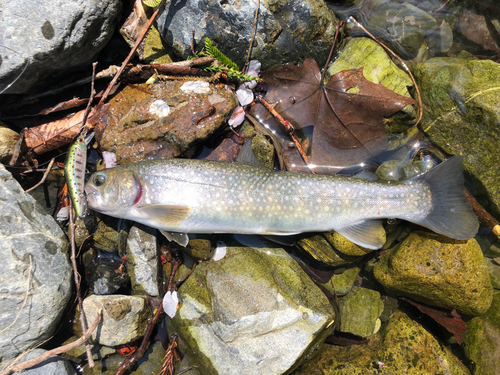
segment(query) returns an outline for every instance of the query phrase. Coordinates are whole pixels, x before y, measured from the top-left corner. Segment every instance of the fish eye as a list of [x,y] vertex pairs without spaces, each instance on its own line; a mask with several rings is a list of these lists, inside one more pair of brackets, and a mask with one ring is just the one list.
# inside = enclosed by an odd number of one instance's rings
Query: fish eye
[[106,182],[106,177],[102,175],[95,175],[93,181],[94,185],[97,187],[104,185]]

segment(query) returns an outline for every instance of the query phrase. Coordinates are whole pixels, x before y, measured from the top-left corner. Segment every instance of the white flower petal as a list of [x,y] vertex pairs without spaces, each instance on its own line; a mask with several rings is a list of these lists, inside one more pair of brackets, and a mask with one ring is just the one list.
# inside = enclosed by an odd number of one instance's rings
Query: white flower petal
[[236,92],[237,96],[241,106],[245,106],[249,104],[253,101],[254,97],[253,92],[242,85],[241,84]]
[[244,121],[245,117],[245,113],[244,108],[240,106],[234,109],[228,122],[229,125],[234,128],[240,125]]
[[197,81],[188,81],[186,82],[180,87],[181,91],[186,92],[184,93],[206,94],[210,92],[210,86],[208,82],[199,80]]
[[175,317],[179,302],[178,299],[177,293],[176,291],[170,292],[172,291],[168,291],[165,295],[163,299],[163,308],[165,312],[170,318],[174,318]]
[[159,118],[167,117],[170,112],[170,108],[166,102],[162,100],[156,100],[150,105],[149,112]]
[[224,242],[219,240],[214,251],[214,254],[211,260],[218,261],[224,258],[226,254],[227,250],[226,245]]
[[102,154],[104,162],[106,168],[111,168],[116,166],[117,164],[116,154],[112,152],[104,151],[103,150]]

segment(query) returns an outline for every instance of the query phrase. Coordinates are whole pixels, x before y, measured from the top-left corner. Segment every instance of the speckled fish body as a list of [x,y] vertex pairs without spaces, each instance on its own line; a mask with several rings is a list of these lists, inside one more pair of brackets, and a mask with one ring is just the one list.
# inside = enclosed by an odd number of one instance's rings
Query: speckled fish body
[[86,207],[86,201],[84,193],[85,176],[87,153],[87,149],[84,137],[80,134],[70,147],[68,153],[65,163],[65,177],[68,188],[69,195],[77,217],[82,217],[85,215]]
[[461,160],[456,156],[424,174],[403,183],[393,183],[366,181],[354,177],[326,176],[273,171],[241,163],[230,163],[180,159],[145,161],[121,166],[93,174],[85,187],[89,208],[109,215],[132,220],[167,231],[186,233],[232,233],[285,235],[304,232],[336,230],[354,242],[369,248],[380,248],[385,240],[381,223],[383,218],[399,218],[423,225],[435,231],[457,239],[471,238],[476,232],[478,226],[477,219],[463,195]]

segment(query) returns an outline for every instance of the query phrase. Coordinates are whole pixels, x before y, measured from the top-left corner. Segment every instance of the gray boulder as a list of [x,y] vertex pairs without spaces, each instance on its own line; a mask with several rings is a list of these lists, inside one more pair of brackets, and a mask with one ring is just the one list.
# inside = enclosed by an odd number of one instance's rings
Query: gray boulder
[[[75,369],[69,362],[69,361],[59,356],[53,356],[48,359],[35,366],[32,367],[22,372],[15,372],[14,375],[48,375],[46,374],[55,375],[76,375],[77,371]],[[21,363],[34,358],[43,354],[47,351],[43,349],[35,349],[30,352],[20,361]]]
[[[245,247],[235,242],[226,244],[226,257],[221,260],[200,263],[178,291],[180,306],[175,317],[169,321],[171,331],[179,333],[181,350],[186,350],[192,364],[198,364],[205,374],[254,374],[259,375],[288,373],[293,368],[300,365],[305,358],[309,358],[329,334],[336,317],[332,306],[326,297],[301,268],[283,249],[251,239],[253,247]],[[248,238],[252,236],[237,236]]]
[[65,235],[50,215],[46,214],[30,195],[25,193],[9,172],[0,164],[0,256],[2,260],[0,264],[0,361],[15,357],[20,353],[41,343],[52,335],[70,296],[71,288],[71,270],[68,259],[68,242]]
[[[48,0],[31,1],[27,0],[0,0],[0,91],[21,74],[20,78],[8,89],[7,93],[25,93],[35,84],[52,75],[61,73],[89,63],[94,60],[98,52],[104,47],[111,37],[118,22],[121,10],[121,0],[103,0],[99,1],[87,0],[60,1],[56,2]],[[22,71],[27,63],[26,71]]]
[[[320,0],[282,0],[270,2],[261,1],[251,59],[261,60],[263,69],[286,63],[296,64],[309,55],[314,56],[321,65],[325,62],[334,36],[337,19],[332,11]],[[165,41],[174,48],[175,52],[184,57],[191,56],[190,44],[192,40],[191,30],[195,30],[195,41],[200,50],[206,37],[212,40],[217,47],[241,68],[245,62],[251,37],[257,1],[220,1],[212,0],[206,1],[189,0],[185,1],[170,1],[160,15],[157,23],[160,33]]]

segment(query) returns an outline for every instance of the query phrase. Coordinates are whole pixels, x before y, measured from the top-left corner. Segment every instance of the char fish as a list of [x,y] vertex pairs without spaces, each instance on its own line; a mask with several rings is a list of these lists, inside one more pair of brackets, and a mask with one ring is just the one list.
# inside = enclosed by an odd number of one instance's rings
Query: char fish
[[321,232],[335,230],[353,242],[366,248],[375,249],[381,248],[385,240],[385,233],[382,224],[384,218],[398,218],[418,224],[451,238],[463,240],[473,237],[478,230],[478,221],[463,193],[462,157],[455,156],[443,162],[431,170],[404,182],[365,181],[355,177],[331,176],[271,171],[265,168],[246,164],[184,159],[153,160],[124,165],[94,173],[85,186],[89,208],[111,216],[133,220],[161,230],[180,233],[229,233],[287,235],[305,232]]

